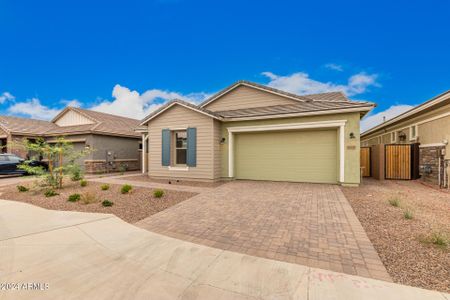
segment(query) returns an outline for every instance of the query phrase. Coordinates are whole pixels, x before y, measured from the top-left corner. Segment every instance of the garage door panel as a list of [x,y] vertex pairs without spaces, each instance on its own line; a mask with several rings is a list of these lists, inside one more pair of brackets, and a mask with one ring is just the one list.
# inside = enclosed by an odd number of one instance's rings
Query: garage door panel
[[321,130],[319,131],[297,131],[275,132],[245,133],[237,134],[235,138],[235,170],[236,178],[241,179],[268,180],[311,182],[317,182],[336,183],[337,179],[337,130]]

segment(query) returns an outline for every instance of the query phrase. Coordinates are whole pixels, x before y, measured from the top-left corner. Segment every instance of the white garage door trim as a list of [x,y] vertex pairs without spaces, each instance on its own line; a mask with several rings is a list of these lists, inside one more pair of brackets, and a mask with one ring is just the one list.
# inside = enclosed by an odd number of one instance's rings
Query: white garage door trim
[[327,128],[339,128],[339,156],[340,182],[344,182],[345,178],[345,172],[344,168],[345,164],[344,133],[345,128],[346,120],[331,120],[329,121],[312,122],[296,123],[284,124],[266,125],[252,126],[232,127],[228,127],[228,173],[229,177],[234,177],[234,148],[233,143],[234,137],[233,133],[246,132],[274,131],[281,130],[304,129]]

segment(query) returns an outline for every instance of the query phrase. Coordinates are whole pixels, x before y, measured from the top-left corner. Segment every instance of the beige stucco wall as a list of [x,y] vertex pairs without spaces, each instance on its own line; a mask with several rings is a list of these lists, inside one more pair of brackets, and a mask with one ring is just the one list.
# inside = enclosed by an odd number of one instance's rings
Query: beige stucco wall
[[[364,145],[367,142],[369,146],[378,144],[379,140],[378,137],[381,137],[381,142],[387,144],[391,143],[391,131],[406,133],[406,139],[403,143],[408,143],[415,142],[410,140],[410,132],[409,127],[417,124],[418,128],[417,132],[418,136],[417,142],[423,145],[428,144],[442,143],[444,139],[450,141],[450,115],[445,116],[445,114],[450,114],[450,104],[445,105],[399,123],[382,129],[368,135],[362,138],[361,141]],[[447,157],[450,157],[450,149],[447,144]],[[426,121],[431,118],[437,118],[437,119]],[[397,139],[397,144],[402,142]]]
[[[179,105],[175,105],[164,112],[155,118],[149,121],[148,125],[149,129],[149,176],[154,177],[163,177],[197,179],[203,179],[210,180],[214,179],[214,150],[219,141],[214,140],[214,119],[201,113],[186,108]],[[182,170],[171,170],[166,166],[162,166],[161,155],[162,157],[162,129],[174,129],[187,128],[192,127],[197,128],[197,167],[190,167],[188,171]]]
[[[346,120],[347,122],[345,126],[344,138],[345,164],[344,162],[345,179],[344,184],[359,184],[360,180],[360,156],[359,123],[360,119],[358,111],[354,113],[338,114],[330,115],[303,117],[268,120],[229,122],[222,123],[222,137],[226,138],[225,143],[220,146],[221,164],[221,175],[224,179],[228,177],[228,133],[227,128],[235,126],[252,126],[259,125],[282,124],[325,121],[336,120]],[[355,139],[350,139],[349,135],[352,131],[355,135]],[[336,137],[338,140],[338,133]]]
[[268,106],[289,104],[298,103],[298,101],[289,99],[285,97],[280,96],[253,88],[245,86],[239,86],[233,90],[223,96],[203,107],[213,111],[233,110],[237,109],[259,107]]

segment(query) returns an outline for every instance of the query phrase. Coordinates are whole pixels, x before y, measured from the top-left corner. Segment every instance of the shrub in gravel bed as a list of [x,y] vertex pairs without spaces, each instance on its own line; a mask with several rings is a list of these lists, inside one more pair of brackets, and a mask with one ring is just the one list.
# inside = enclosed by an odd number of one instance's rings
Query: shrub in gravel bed
[[430,241],[434,244],[440,246],[445,247],[448,245],[448,241],[445,235],[441,232],[433,232],[431,236]]
[[26,187],[21,185],[18,185],[17,188],[19,192],[25,192],[29,191],[29,188]]
[[106,207],[110,207],[113,206],[114,203],[113,202],[108,200],[104,200],[102,203],[102,206]]
[[44,192],[45,197],[51,197],[59,195],[60,194],[51,189],[49,189],[45,191],[45,194]]
[[77,193],[73,194],[72,194],[68,197],[68,201],[72,202],[76,202],[80,200],[81,199],[81,195]]
[[110,187],[109,184],[102,184],[101,186],[101,190],[106,191],[107,189],[108,191]]
[[406,209],[403,214],[405,219],[409,219],[407,220],[413,219],[413,214],[411,210],[407,209]]
[[83,179],[81,180],[80,181],[80,186],[83,187],[87,186],[87,180]]
[[83,204],[88,204],[95,203],[99,201],[95,194],[93,193],[87,192],[83,194],[82,194],[80,199]]
[[160,189],[155,189],[153,192],[153,196],[156,198],[160,198],[164,196],[164,190]]
[[130,192],[132,190],[132,186],[128,184],[126,184],[122,186],[121,191],[122,194],[126,194]]
[[391,206],[398,207],[400,206],[400,200],[397,198],[391,198],[393,199],[389,199],[389,203]]

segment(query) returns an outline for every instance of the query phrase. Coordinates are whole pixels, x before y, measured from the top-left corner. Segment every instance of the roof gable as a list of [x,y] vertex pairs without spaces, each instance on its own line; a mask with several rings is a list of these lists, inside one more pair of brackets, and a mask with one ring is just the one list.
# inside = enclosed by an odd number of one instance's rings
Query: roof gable
[[[256,83],[245,81],[239,81],[217,93],[199,105],[200,107],[207,108],[211,110],[222,110],[227,109],[227,107],[239,105],[239,108],[247,108],[269,106],[276,105],[291,104],[305,101],[309,101],[313,100],[305,96],[296,95],[262,85]],[[240,103],[235,101],[238,94],[240,97]],[[234,102],[229,104],[224,103],[227,101]],[[256,102],[256,97],[260,102],[261,103]],[[251,99],[253,95],[255,99]],[[222,102],[220,105],[217,103]]]
[[166,104],[162,106],[158,109],[149,114],[148,116],[141,121],[140,126],[147,124],[149,121],[162,114],[170,108],[176,105],[178,105],[199,113],[200,113],[215,119],[221,120],[222,118],[218,115],[213,112],[208,110],[184,101],[177,99],[176,99],[166,103]]
[[64,108],[63,112],[53,119],[52,122],[61,127],[74,126],[85,125],[97,123],[97,121],[92,118],[85,115],[69,107],[65,109]]

